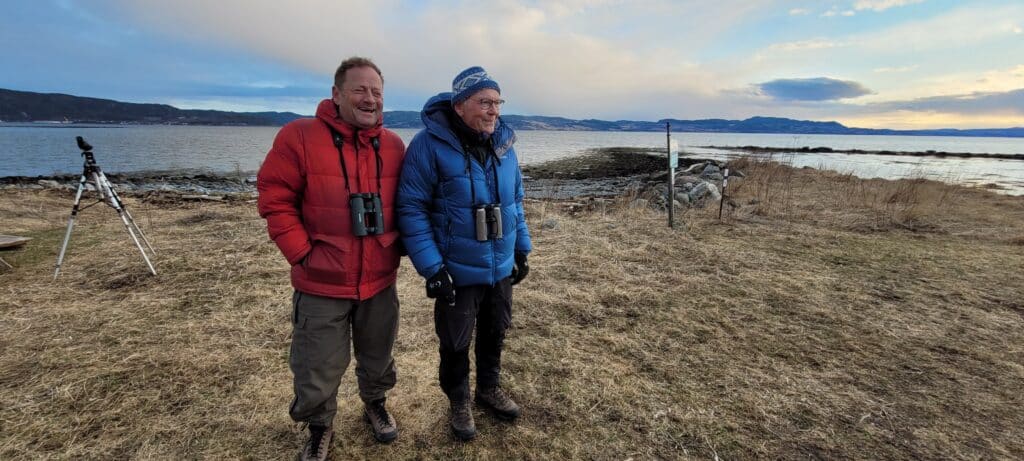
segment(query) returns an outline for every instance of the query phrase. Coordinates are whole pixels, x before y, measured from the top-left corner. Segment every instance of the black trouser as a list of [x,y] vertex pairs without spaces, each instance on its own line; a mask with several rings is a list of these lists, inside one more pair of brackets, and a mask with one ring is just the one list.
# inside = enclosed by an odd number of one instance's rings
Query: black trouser
[[477,372],[476,378],[477,388],[489,388],[499,385],[501,352],[506,332],[511,323],[512,290],[510,277],[493,286],[480,285],[457,287],[455,305],[450,307],[447,302],[441,300],[435,301],[435,327],[440,343],[440,362],[439,377],[441,388],[452,401],[461,401],[469,398],[469,346],[473,330],[476,324],[476,338],[475,349]]

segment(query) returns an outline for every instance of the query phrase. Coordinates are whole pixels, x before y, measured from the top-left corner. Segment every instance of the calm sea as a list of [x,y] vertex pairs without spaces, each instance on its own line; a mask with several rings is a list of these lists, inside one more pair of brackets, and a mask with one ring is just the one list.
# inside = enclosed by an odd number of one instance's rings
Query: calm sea
[[[0,176],[30,176],[81,173],[81,160],[74,136],[82,136],[93,146],[98,163],[107,172],[153,171],[186,169],[214,172],[255,171],[264,158],[279,128],[273,127],[136,126],[47,125],[42,126],[19,126],[0,124]],[[1013,195],[1024,195],[1024,138],[984,138],[893,136],[858,136],[713,133],[674,133],[673,137],[687,154],[708,158],[725,159],[735,156],[735,152],[704,149],[696,146],[765,146],[797,149],[804,146],[840,149],[993,153],[1021,155],[1022,160],[975,159],[803,153],[773,155],[794,165],[830,169],[863,177],[901,178],[906,177],[927,177],[960,184],[997,184]],[[654,150],[665,149],[666,134],[654,132],[601,132],[519,131],[516,150],[522,163],[527,164],[575,155],[597,147],[648,147]],[[395,131],[408,143],[417,130],[401,129]]]

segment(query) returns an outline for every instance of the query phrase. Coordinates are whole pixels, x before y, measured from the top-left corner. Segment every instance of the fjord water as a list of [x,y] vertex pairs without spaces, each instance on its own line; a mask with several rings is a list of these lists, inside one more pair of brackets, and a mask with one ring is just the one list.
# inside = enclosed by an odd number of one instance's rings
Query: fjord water
[[[187,170],[218,173],[257,170],[279,129],[274,127],[30,125],[0,124],[0,176],[32,176],[80,173],[81,160],[74,138],[81,135],[94,146],[97,162],[108,172]],[[1022,160],[972,158],[889,156],[863,154],[811,153],[773,154],[773,158],[801,167],[826,168],[863,177],[899,178],[923,177],[970,185],[994,184],[1002,188],[1001,192],[1024,196],[1024,138],[755,134],[731,133],[673,133],[672,137],[688,155],[705,158],[726,159],[738,156],[737,152],[703,148],[698,146],[761,146],[799,149],[805,146],[838,149],[1018,154]],[[518,131],[517,152],[522,163],[528,164],[580,154],[589,149],[603,147],[647,147],[653,151],[665,149],[666,137],[664,132],[606,132]],[[396,131],[407,144],[418,130],[400,129]]]

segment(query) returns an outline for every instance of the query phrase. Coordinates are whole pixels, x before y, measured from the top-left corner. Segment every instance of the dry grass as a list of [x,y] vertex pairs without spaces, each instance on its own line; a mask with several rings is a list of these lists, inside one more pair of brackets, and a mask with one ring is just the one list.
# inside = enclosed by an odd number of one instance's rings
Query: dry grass
[[[730,189],[740,208],[716,221],[717,208],[689,211],[680,230],[667,229],[664,215],[624,206],[605,207],[569,217],[551,203],[528,204],[536,245],[530,278],[516,289],[514,323],[505,354],[505,384],[525,408],[523,420],[509,426],[478,412],[479,439],[467,444],[452,441],[445,427],[445,401],[436,383],[437,349],[431,310],[418,277],[405,260],[398,280],[403,317],[396,351],[400,382],[388,398],[403,433],[393,446],[375,445],[357,414],[360,407],[351,370],[342,382],[335,458],[593,459],[826,458],[831,459],[1024,458],[1024,304],[1024,245],[1024,200],[957,188],[935,203],[930,183],[894,184],[803,170],[774,172],[789,177],[788,191],[757,191],[758,172]],[[17,270],[0,272],[0,349],[0,458],[291,459],[303,437],[286,415],[290,396],[288,267],[270,241],[252,203],[128,203],[157,247],[159,277],[151,277],[109,208],[86,210],[77,229],[60,280],[50,281],[70,197],[53,193],[0,191],[1,231],[35,237],[26,251],[3,255]],[[770,208],[747,204],[759,193],[777,193]],[[914,222],[906,219],[901,203],[913,203]],[[554,229],[536,224],[556,219]],[[901,209],[886,209],[890,197]]]

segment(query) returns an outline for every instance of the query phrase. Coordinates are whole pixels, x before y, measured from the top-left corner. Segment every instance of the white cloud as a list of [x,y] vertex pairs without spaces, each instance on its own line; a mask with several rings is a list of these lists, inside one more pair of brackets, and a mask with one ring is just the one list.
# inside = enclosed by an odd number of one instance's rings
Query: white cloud
[[873,69],[873,72],[878,73],[902,73],[909,72],[915,70],[920,66],[916,65],[908,65],[910,66],[888,67],[882,67]]
[[854,5],[854,10],[871,10],[876,12],[880,12],[895,7],[899,7],[914,4],[921,3],[925,0],[857,0]]
[[795,16],[802,15],[806,15],[810,13],[811,12],[807,9],[801,8],[794,8],[789,10],[789,15]]
[[526,113],[589,117],[608,116],[612,117],[656,113],[674,116],[705,114],[720,88],[737,85],[738,77],[705,67],[691,55],[704,43],[719,43],[736,25],[773,8],[769,3],[723,0],[711,6],[702,1],[649,0],[644,2],[577,0],[523,4],[510,0],[487,2],[412,3],[390,0],[369,4],[318,0],[291,7],[276,1],[225,1],[183,0],[175,2],[123,0],[123,7],[134,16],[165,33],[202,42],[226,43],[326,76],[346,55],[368,55],[380,65],[390,92],[398,87],[405,93],[429,95],[448,89],[455,73],[469,65],[482,65],[500,82],[511,107]]

